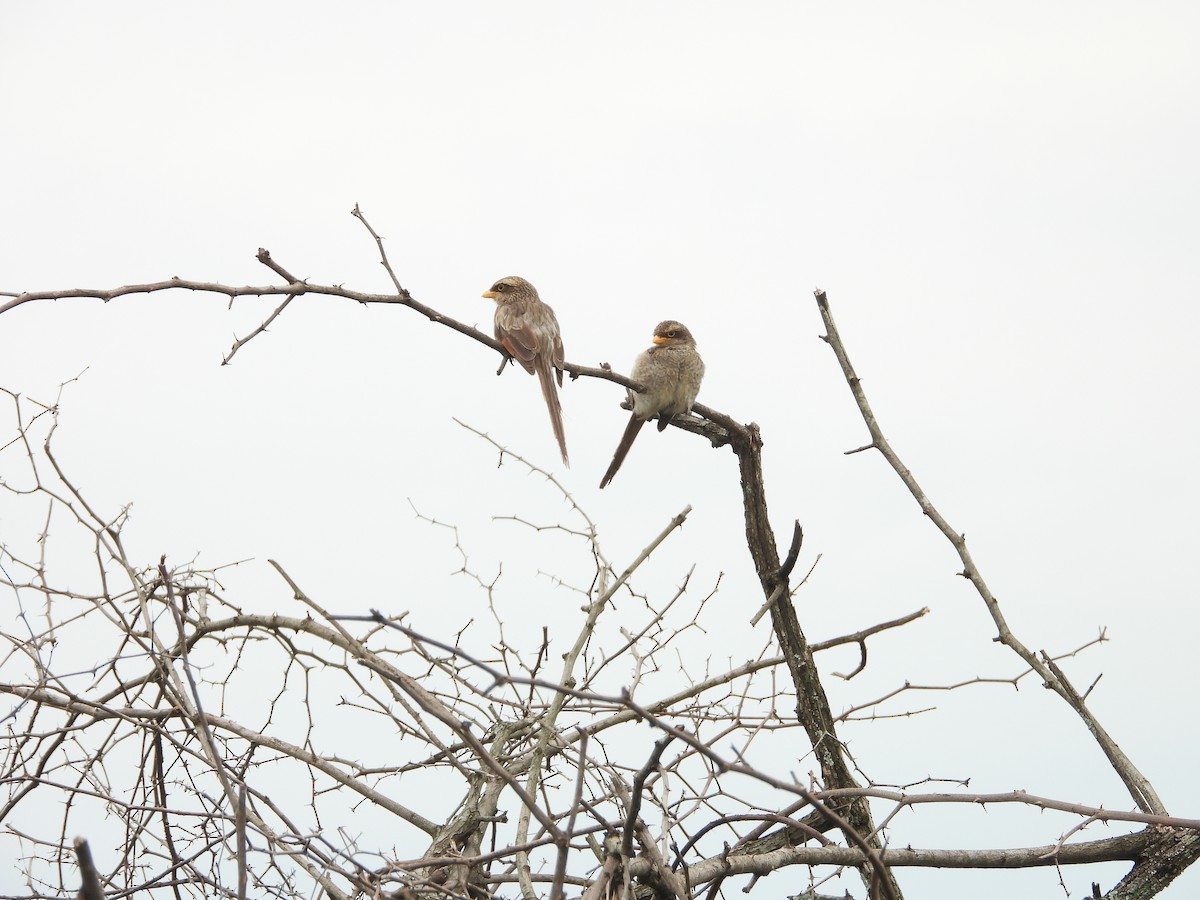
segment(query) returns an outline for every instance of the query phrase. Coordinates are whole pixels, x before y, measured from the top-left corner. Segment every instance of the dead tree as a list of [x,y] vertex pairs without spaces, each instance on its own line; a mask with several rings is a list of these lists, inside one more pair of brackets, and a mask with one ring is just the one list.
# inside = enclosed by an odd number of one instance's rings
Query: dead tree
[[[921,617],[924,609],[816,644],[807,638],[793,601],[804,534],[797,520],[782,560],[768,520],[759,426],[702,405],[673,424],[737,456],[746,535],[773,641],[759,658],[650,697],[639,681],[616,693],[599,688],[619,659],[644,672],[697,617],[720,584],[696,588],[687,577],[672,597],[640,597],[636,577],[690,514],[685,507],[629,562],[609,563],[595,522],[558,481],[510,448],[496,447],[511,462],[542,474],[571,510],[561,528],[585,547],[593,569],[578,580],[579,625],[560,661],[542,645],[520,648],[419,633],[402,614],[371,604],[348,612],[346,598],[312,597],[281,562],[271,562],[293,599],[290,609],[253,613],[221,591],[220,572],[132,557],[121,540],[128,513],[96,508],[54,455],[58,404],[36,405],[8,390],[12,434],[2,448],[8,502],[41,506],[46,523],[30,541],[5,543],[0,580],[17,599],[18,615],[7,627],[0,691],[8,697],[0,819],[34,896],[60,896],[85,876],[85,896],[312,896],[314,886],[334,897],[716,897],[731,880],[792,870],[792,895],[814,898],[840,870],[856,870],[862,896],[899,900],[904,867],[1017,868],[1129,861],[1129,873],[1100,897],[1152,897],[1200,855],[1200,821],[1169,816],[1158,794],[1094,716],[1053,655],[1030,650],[1008,626],[961,533],[949,524],[892,449],[875,418],[821,290],[815,299],[833,352],[866,424],[870,441],[856,451],[879,451],[953,548],[996,629],[996,640],[1017,654],[1023,676],[1037,677],[1081,722],[1130,793],[1129,810],[1102,809],[1031,794],[899,790],[859,781],[813,655],[846,643],[865,649],[872,637]],[[400,285],[377,236],[356,207],[395,286],[391,295],[299,281],[262,249],[257,258],[281,279],[281,284],[241,287],[176,278],[124,287],[10,294],[0,313],[48,299],[117,297],[171,290],[283,298],[261,327],[233,343],[225,364],[302,294],[406,306],[474,343],[504,353],[492,337],[425,306]],[[903,837],[902,812],[961,804],[1015,804],[1074,817],[1054,842],[1021,848],[913,849]],[[60,580],[47,547],[50,521],[65,520],[91,543],[97,587],[81,591]],[[792,735],[802,728],[816,771],[808,782],[757,766],[749,743],[761,733]],[[119,846],[80,845],[80,870],[70,864],[80,834],[106,816],[120,817],[124,839]],[[565,364],[572,378],[600,378],[634,390],[640,386],[608,368]],[[1124,834],[1099,840],[1075,839],[1094,822],[1125,823]],[[82,672],[61,657],[84,644],[103,661]],[[617,595],[645,601],[637,621],[609,613]],[[492,583],[471,570],[455,531],[464,571],[491,601]],[[274,684],[261,683],[264,670],[280,673]]]

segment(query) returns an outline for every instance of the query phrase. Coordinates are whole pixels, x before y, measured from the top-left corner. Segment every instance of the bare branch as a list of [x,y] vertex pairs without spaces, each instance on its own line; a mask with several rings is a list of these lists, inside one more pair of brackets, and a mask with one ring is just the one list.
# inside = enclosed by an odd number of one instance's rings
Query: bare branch
[[[303,291],[290,295],[255,329],[244,338],[236,339],[232,347],[222,360],[222,366],[229,364],[236,353],[251,340],[268,329],[271,324],[295,298],[302,295]],[[257,255],[258,260],[279,274],[291,284],[300,284],[301,282],[276,263],[265,248],[259,248]]]
[[965,536],[954,530],[931,502],[910,471],[902,462],[885,437],[868,402],[860,380],[854,370],[833,319],[826,293],[818,289],[814,293],[827,333],[823,338],[834,351],[872,439],[870,446],[877,449],[901,479],[921,508],[957,551],[964,567],[962,575],[970,581],[982,599],[997,628],[997,640],[1009,647],[1037,672],[1044,682],[1070,705],[1084,722],[1139,806],[1148,813],[1164,814],[1165,808],[1152,786],[1085,706],[1078,694],[1060,673],[1056,673],[1021,642],[1010,629],[996,599],[977,568],[967,548]]
[[[420,519],[451,530],[468,590],[482,593],[493,621],[470,618],[455,634],[429,637],[410,627],[409,614],[335,614],[271,560],[290,592],[295,614],[250,614],[225,598],[217,572],[132,559],[122,538],[129,511],[107,514],[70,481],[51,449],[58,404],[33,405],[10,390],[16,433],[0,446],[9,456],[0,498],[38,506],[27,545],[0,544],[0,588],[15,593],[18,628],[4,633],[2,693],[14,698],[0,763],[5,840],[22,842],[23,870],[37,895],[61,896],[71,823],[102,809],[127,824],[105,882],[128,894],[172,892],[176,898],[270,896],[481,898],[516,883],[523,897],[562,899],[569,884],[591,900],[638,894],[678,900],[729,893],[725,878],[806,865],[812,898],[849,866],[874,900],[901,900],[894,870],[906,866],[995,868],[1133,861],[1119,897],[1149,896],[1200,853],[1200,819],[1169,816],[1133,766],[1124,769],[1139,810],[1115,810],[1017,791],[970,794],[971,778],[949,791],[868,782],[834,729],[857,711],[881,719],[883,702],[904,692],[1017,682],[1034,671],[1088,723],[1103,748],[1110,742],[1059,664],[1066,654],[1033,653],[1013,637],[966,550],[882,437],[819,292],[828,335],[870,431],[871,442],[893,465],[923,509],[959,551],[964,571],[993,613],[999,635],[1029,666],[1014,678],[977,678],[952,685],[905,685],[868,704],[849,694],[849,711],[834,717],[813,655],[830,647],[855,644],[863,672],[870,638],[922,618],[928,609],[810,644],[793,603],[803,530],[797,519],[781,561],[767,511],[759,428],[701,405],[674,424],[737,456],[747,548],[755,568],[773,633],[748,661],[696,654],[686,639],[692,629],[712,634],[705,614],[723,579],[697,593],[690,568],[674,588],[645,591],[640,572],[691,513],[686,506],[621,572],[603,556],[596,523],[555,476],[472,427],[507,462],[517,462],[567,508],[559,519],[516,509],[492,518],[534,542],[551,533],[587,548],[581,577],[538,562],[538,575],[583,601],[566,637],[534,619],[529,646],[515,646],[500,575],[477,575],[457,527],[418,512]],[[257,259],[287,284],[238,287],[177,279],[105,290],[15,294],[0,313],[39,299],[119,296],[177,290],[279,298],[275,311],[230,349],[225,364],[301,294],[404,306],[502,355],[492,337],[417,302],[399,282],[381,237],[355,207],[396,293],[372,294],[303,282],[261,249]],[[919,808],[928,811],[995,804],[1024,808],[1031,822],[1056,820],[1049,845],[977,850],[912,848],[897,833]],[[91,547],[93,580],[57,576],[48,544],[70,528]],[[65,809],[56,826],[18,818],[44,797]],[[597,377],[636,391],[640,386],[611,370],[567,364],[572,377]],[[648,760],[630,756],[638,722],[658,732]],[[1075,844],[1085,829],[1114,824],[1145,831]],[[778,768],[778,749],[812,767],[806,777]],[[610,615],[618,591],[636,600]],[[795,728],[809,739],[797,752]],[[55,666],[68,657],[79,672]]]

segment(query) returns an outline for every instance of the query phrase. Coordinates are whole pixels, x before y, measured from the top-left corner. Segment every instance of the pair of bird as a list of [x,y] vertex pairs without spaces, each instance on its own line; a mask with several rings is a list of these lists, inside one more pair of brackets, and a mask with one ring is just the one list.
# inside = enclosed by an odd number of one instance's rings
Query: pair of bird
[[[689,414],[696,399],[704,372],[704,365],[689,330],[677,321],[667,319],[655,327],[653,345],[638,356],[630,376],[645,389],[632,395],[632,414],[612,461],[600,484],[603,489],[616,474],[643,424],[657,415],[659,431],[665,430],[674,415]],[[563,382],[564,351],[557,319],[551,307],[542,302],[534,286],[521,277],[509,276],[496,281],[482,296],[496,301],[495,335],[510,357],[520,363],[529,374],[537,374],[564,463],[569,463],[557,389]]]

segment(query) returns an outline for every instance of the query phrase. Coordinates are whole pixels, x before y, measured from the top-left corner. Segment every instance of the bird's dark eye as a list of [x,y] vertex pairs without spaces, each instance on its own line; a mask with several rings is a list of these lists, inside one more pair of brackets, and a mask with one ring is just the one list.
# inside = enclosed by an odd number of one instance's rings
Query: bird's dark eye
[[669,338],[673,338],[677,335],[675,330],[670,330],[666,332],[666,336]]
[[499,292],[503,292],[508,287],[504,283],[500,282],[494,284],[492,290]]

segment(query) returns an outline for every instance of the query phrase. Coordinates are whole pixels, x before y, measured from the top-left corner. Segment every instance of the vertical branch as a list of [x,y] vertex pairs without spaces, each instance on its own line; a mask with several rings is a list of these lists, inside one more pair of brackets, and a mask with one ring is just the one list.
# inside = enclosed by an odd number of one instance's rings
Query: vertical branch
[[[770,607],[773,628],[797,693],[797,718],[810,738],[826,789],[858,787],[836,732],[834,718],[814,661],[811,648],[801,627],[787,587],[791,569],[781,564],[767,509],[761,454],[762,440],[757,424],[742,425],[719,413],[698,406],[697,411],[728,430],[730,444],[739,461],[747,543],[762,589]],[[853,843],[861,835],[870,835],[871,847],[880,847],[869,806],[865,799],[859,798],[850,802],[844,814],[850,829],[843,829],[847,840]],[[887,881],[887,896],[901,898],[901,891],[890,870],[873,873]],[[797,525],[793,541],[797,554],[801,531]],[[789,552],[789,564],[794,564]]]
[[235,816],[236,841],[237,881],[237,894],[238,900],[246,900],[248,884],[247,851],[248,844],[247,834],[246,788],[244,782],[238,785],[238,795]]
[[674,739],[674,735],[668,733],[657,741],[651,754],[646,763],[634,778],[633,787],[626,814],[621,849],[625,858],[631,858],[633,854],[633,839],[635,826],[639,815],[645,781],[653,771],[657,769],[666,746]]
[[551,888],[551,900],[562,900],[570,848],[569,842],[574,832],[578,812],[583,802],[583,792],[586,770],[588,737],[585,733],[581,739],[578,752],[580,761],[577,771],[574,797],[565,831],[566,840],[559,844],[554,879]]
[[105,896],[101,886],[99,877],[93,861],[87,841],[82,838],[75,838],[74,846],[81,875],[82,885],[78,896],[83,900],[105,900]]

